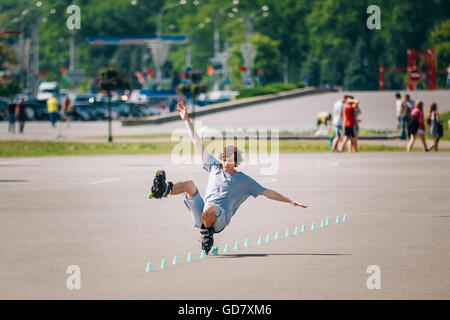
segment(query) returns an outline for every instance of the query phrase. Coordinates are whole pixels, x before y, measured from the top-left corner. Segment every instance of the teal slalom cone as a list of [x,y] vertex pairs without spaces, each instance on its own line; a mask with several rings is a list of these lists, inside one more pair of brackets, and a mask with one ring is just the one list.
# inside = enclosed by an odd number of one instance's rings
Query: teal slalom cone
[[262,245],[264,242],[263,237],[261,236],[259,236],[257,244],[260,245]]
[[187,262],[193,262],[194,260],[193,254],[190,252],[188,253]]
[[297,226],[296,226],[294,231],[294,235],[296,235],[300,234],[300,228]]
[[244,243],[244,247],[246,248],[250,247],[250,243],[249,239],[246,239]]
[[168,268],[168,267],[167,263],[165,259],[163,259],[161,263],[161,264],[160,268],[163,269]]
[[177,256],[174,256],[172,264],[174,265],[178,265],[179,264],[179,260]]
[[290,237],[291,236],[291,232],[289,228],[287,230],[286,228],[285,237]]
[[212,250],[212,254],[215,256],[219,255],[218,254],[218,247],[216,247]]
[[305,224],[303,224],[302,227],[301,232],[306,232],[307,230],[307,228]]
[[204,250],[202,250],[202,252],[200,256],[201,260],[202,259],[207,257],[206,251]]
[[240,250],[240,245],[238,241],[235,241],[235,244],[234,249],[236,250]]
[[348,219],[347,215],[345,213],[342,219],[343,222],[346,222]]
[[224,248],[224,253],[229,253],[230,252],[230,248],[228,244],[226,244]]
[[340,216],[337,216],[336,221],[336,223],[340,223],[341,219],[340,221]]
[[146,272],[153,272],[153,270],[152,263],[148,263],[146,268]]
[[266,238],[266,242],[271,242],[272,240],[271,236],[269,235],[271,234],[267,234]]
[[313,222],[311,226],[311,230],[315,230],[316,228],[316,224]]
[[276,232],[275,235],[275,240],[281,239],[279,238],[281,237],[279,232]]

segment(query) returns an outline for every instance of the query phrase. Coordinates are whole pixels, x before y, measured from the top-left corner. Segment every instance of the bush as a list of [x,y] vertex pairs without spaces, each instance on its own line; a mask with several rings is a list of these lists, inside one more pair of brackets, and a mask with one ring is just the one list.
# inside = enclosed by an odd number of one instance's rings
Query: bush
[[302,81],[298,83],[292,83],[288,84],[280,83],[272,83],[265,86],[252,88],[247,88],[240,91],[238,97],[237,95],[237,99],[252,97],[257,96],[277,93],[279,92],[291,90],[305,87],[305,85]]

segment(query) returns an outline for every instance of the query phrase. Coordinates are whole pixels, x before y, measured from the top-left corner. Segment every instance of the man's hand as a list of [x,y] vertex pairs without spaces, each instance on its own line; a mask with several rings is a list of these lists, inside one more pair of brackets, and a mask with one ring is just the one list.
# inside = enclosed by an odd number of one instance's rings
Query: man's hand
[[292,207],[293,206],[299,206],[303,208],[308,208],[308,206],[293,200],[291,200]]
[[189,119],[187,107],[184,102],[183,100],[179,99],[179,101],[177,105],[177,109],[179,113],[182,120],[185,121]]

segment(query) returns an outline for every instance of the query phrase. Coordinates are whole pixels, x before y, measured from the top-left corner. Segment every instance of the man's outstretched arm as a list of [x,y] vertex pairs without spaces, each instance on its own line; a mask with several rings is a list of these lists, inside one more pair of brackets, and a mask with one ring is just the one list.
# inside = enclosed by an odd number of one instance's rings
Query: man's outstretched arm
[[305,205],[296,201],[290,199],[273,190],[267,189],[261,194],[268,198],[274,200],[289,203],[294,206],[299,206],[303,208],[307,208],[308,206]]
[[177,105],[177,109],[180,114],[181,119],[183,120],[187,128],[192,142],[197,150],[202,156],[203,163],[207,160],[208,152],[204,146],[201,139],[197,133],[195,131],[191,121],[190,120],[188,114],[187,106],[185,104],[182,100],[180,100]]

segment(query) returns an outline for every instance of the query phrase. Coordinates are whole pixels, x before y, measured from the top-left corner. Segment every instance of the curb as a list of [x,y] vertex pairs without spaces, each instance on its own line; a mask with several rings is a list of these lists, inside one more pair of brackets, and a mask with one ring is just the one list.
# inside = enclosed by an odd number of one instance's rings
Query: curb
[[[235,109],[254,105],[260,103],[265,103],[279,100],[292,98],[306,95],[323,93],[328,92],[335,92],[338,90],[331,88],[321,88],[309,87],[280,92],[275,94],[266,95],[248,98],[236,100],[215,104],[206,107],[196,108],[200,110],[190,113],[191,118],[198,116]],[[179,115],[177,111],[166,114],[150,117],[146,119],[128,119],[121,122],[122,126],[131,126],[151,124],[159,124],[172,121],[179,120]]]

